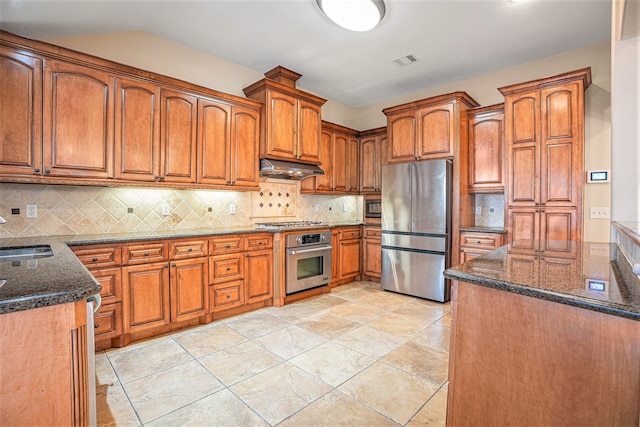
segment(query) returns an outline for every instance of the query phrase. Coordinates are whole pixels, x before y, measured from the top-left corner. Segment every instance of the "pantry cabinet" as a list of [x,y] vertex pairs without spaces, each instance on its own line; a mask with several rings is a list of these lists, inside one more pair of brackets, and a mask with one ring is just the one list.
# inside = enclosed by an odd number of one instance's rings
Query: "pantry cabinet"
[[464,92],[455,92],[384,109],[383,112],[387,117],[388,146],[387,161],[391,163],[397,163],[454,157],[456,146],[460,143],[461,135],[466,136],[466,117],[461,112],[478,106],[477,102]]
[[468,189],[470,193],[503,193],[505,184],[504,161],[505,148],[504,143],[504,104],[499,104],[486,107],[475,108],[468,111],[469,120],[469,147],[468,151],[469,161],[468,167],[469,179]]
[[43,89],[42,84],[43,64],[40,58],[19,53],[15,50],[0,46],[0,92],[5,106],[0,111],[0,176],[38,175],[42,173],[42,103]]
[[505,95],[505,124],[508,155],[508,167],[507,216],[508,241],[525,240],[541,241],[528,243],[532,250],[543,250],[534,246],[539,244],[545,247],[553,240],[580,240],[582,233],[582,193],[584,174],[583,156],[584,136],[584,92],[591,83],[590,67],[556,76],[498,89]]
[[266,78],[244,89],[245,95],[264,104],[261,117],[262,135],[260,149],[260,158],[269,158],[303,163],[320,164],[319,152],[320,148],[321,116],[321,108],[326,100],[295,88],[295,82],[301,75],[283,67],[277,67],[265,74]]
[[361,194],[379,194],[381,191],[381,170],[386,158],[386,137],[387,127],[361,132],[360,137],[360,175],[359,177]]

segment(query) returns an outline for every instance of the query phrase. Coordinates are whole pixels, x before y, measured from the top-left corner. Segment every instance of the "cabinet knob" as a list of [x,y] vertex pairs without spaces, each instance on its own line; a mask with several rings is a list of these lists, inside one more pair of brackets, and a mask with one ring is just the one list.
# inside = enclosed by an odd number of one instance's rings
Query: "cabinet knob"
[[173,262],[172,267],[176,267],[176,264],[174,263]]
[[188,248],[188,252],[192,252],[193,250],[193,248]]
[[475,242],[479,244],[482,242],[478,240],[478,241]]
[[98,258],[97,257],[93,257],[92,260],[93,262],[97,262],[98,260]]
[[228,267],[227,266],[226,271],[230,271],[230,267]]
[[249,254],[247,253],[246,252],[245,257],[249,257]]
[[163,176],[159,178],[161,179],[159,180],[164,181],[165,180],[165,176]]
[[45,169],[45,174],[50,174],[50,170],[49,169]]
[[154,175],[154,180],[158,180],[159,178],[160,177],[156,175],[155,177]]
[[461,247],[460,252],[464,252],[464,249],[462,248]]
[[151,254],[149,252],[145,252],[144,255],[146,257],[147,257]]
[[100,325],[97,323],[95,323],[94,326],[95,329],[99,328]]
[[262,245],[264,243],[260,241],[260,242],[257,243],[260,245]]
[[230,248],[230,244],[228,244],[227,243],[226,248]]
[[169,266],[169,264],[165,264],[164,267],[164,268],[168,268]]
[[231,299],[229,298],[232,296],[228,295],[226,297],[227,299]]
[[36,173],[40,173],[41,170],[38,168],[37,168],[33,171]]

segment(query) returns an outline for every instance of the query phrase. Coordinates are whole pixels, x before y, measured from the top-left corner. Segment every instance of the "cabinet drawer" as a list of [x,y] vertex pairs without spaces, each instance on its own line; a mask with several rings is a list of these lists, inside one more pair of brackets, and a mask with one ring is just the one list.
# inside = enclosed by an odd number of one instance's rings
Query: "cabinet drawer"
[[364,236],[365,238],[376,239],[381,239],[381,229],[375,228],[366,228],[364,232]]
[[359,238],[362,236],[362,232],[360,227],[356,227],[358,228],[345,228],[340,230],[340,235],[342,240],[343,239]]
[[207,256],[208,252],[208,246],[207,241],[203,240],[196,240],[194,241],[171,242],[169,246],[169,257],[172,259],[180,259]]
[[111,245],[109,246],[104,246],[98,247],[94,246],[88,247],[77,247],[73,248],[73,252],[86,267],[91,269],[94,268],[111,267],[120,265],[121,261],[121,247]]
[[163,243],[147,243],[149,244],[132,245],[123,247],[123,264],[127,265],[140,264],[162,261],[167,260],[167,244]]
[[94,317],[95,335],[95,340],[99,340],[113,338],[117,336],[122,335],[123,331],[122,324],[122,308],[121,303],[110,304],[102,305]]
[[227,255],[214,256],[209,258],[209,270],[210,274],[209,283],[214,284],[243,278],[244,254],[233,254]]
[[486,249],[490,250],[495,249],[502,246],[502,235],[500,234],[485,233],[467,232],[461,232],[461,246],[466,247],[470,247]]
[[214,254],[220,254],[243,251],[244,247],[243,248],[244,239],[241,237],[226,237],[224,238],[218,238],[210,240],[209,245],[209,253],[213,255]]
[[91,270],[93,275],[100,283],[102,287],[100,294],[102,298],[102,304],[110,304],[122,301],[122,293],[121,268],[113,268],[109,269]]
[[251,236],[246,238],[246,249],[248,250],[263,249],[272,247],[272,235],[261,235],[259,236]]
[[209,286],[209,301],[212,313],[213,312],[224,310],[240,306],[244,304],[244,280],[237,280],[232,282],[216,285]]

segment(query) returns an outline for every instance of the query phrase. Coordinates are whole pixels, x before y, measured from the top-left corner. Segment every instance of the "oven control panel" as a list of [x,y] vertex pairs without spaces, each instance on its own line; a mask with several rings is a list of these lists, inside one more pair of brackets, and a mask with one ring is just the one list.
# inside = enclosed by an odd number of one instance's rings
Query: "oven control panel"
[[313,232],[309,233],[298,233],[292,234],[287,236],[286,243],[286,248],[298,247],[302,246],[323,244],[329,241],[331,234],[330,232]]

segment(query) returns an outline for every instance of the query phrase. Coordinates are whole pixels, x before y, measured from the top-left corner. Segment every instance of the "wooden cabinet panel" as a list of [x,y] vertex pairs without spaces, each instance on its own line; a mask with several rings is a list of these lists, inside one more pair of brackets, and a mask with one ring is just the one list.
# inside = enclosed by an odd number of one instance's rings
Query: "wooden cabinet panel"
[[321,120],[321,107],[315,104],[303,100],[299,100],[299,119],[297,133],[298,145],[296,158],[300,161],[318,163],[319,159]]
[[313,185],[315,179],[315,189],[322,191],[332,191],[333,168],[332,161],[333,137],[333,133],[322,128],[320,144],[319,157],[321,163],[321,167],[326,174],[306,179],[301,182],[301,185],[308,183]]
[[0,175],[25,175],[42,174],[42,66],[42,60],[37,58],[17,53],[12,49],[0,46],[0,90],[2,101],[2,108],[0,108]]
[[511,150],[511,158],[509,171],[511,191],[509,193],[509,205],[514,206],[534,206],[538,201],[537,191],[539,187],[538,170],[538,147],[530,145],[528,146],[514,146]]
[[113,138],[114,98],[110,86],[111,77],[108,73],[90,68],[54,60],[46,60],[45,65],[44,88],[44,123],[43,138],[44,176],[75,177],[105,179],[113,177]]
[[348,140],[346,136],[338,133],[334,133],[333,144],[333,160],[331,169],[333,178],[332,183],[332,190],[336,191],[345,192],[347,191],[346,177],[347,159]]
[[508,217],[507,221],[509,233],[509,240],[512,244],[514,248],[532,250],[537,250],[537,239],[539,235],[539,211],[532,209],[515,208],[508,210]]
[[169,263],[156,263],[153,264],[123,267],[123,309],[124,329],[125,333],[129,333],[169,324],[171,319],[170,312],[169,279]]
[[169,257],[172,259],[179,259],[199,257],[208,255],[208,241],[204,240],[192,240],[188,241],[173,241],[169,243]]
[[100,294],[102,298],[102,304],[105,305],[114,303],[122,300],[122,291],[121,268],[111,268],[109,269],[100,269],[91,271],[92,275],[99,281],[102,287]]
[[433,107],[422,109],[417,112],[418,122],[418,146],[416,153],[421,159],[438,158],[449,156],[453,156],[453,137],[454,133],[453,118],[453,103],[448,105]]
[[580,240],[576,238],[577,220],[578,214],[577,209],[569,208],[548,208],[541,211],[540,237],[544,245],[541,249],[547,251],[571,251],[571,240]]
[[360,275],[361,267],[360,263],[361,257],[361,243],[360,239],[350,239],[348,240],[341,240],[340,245],[340,257],[339,261],[340,265],[340,277],[343,278]]
[[123,334],[122,315],[122,303],[118,302],[119,303],[107,304],[102,304],[94,318],[95,336],[96,341],[118,337]]
[[209,267],[210,277],[209,281],[211,284],[215,284],[233,280],[240,280],[244,278],[244,260],[245,258],[243,254],[232,254],[228,255],[220,255],[209,257]]
[[500,193],[504,192],[504,181],[503,162],[504,152],[503,133],[504,109],[502,104],[498,105],[469,110],[469,191],[473,193],[487,193],[491,192]]
[[517,98],[513,99],[510,104],[507,104],[507,108],[511,108],[509,116],[512,122],[509,128],[512,136],[511,140],[513,144],[526,143],[537,143],[539,140],[539,105],[540,99],[538,91],[527,92],[517,96]]
[[259,251],[247,252],[246,257],[246,272],[245,276],[246,296],[246,303],[251,303],[270,299],[273,295],[273,251]]
[[150,243],[143,243],[135,245],[128,245],[123,247],[122,264],[127,265],[149,263],[161,261],[167,259],[168,247],[167,243],[157,242],[159,243]]
[[360,158],[361,162],[360,185],[360,191],[363,193],[375,193],[380,191],[380,171],[378,170],[381,166],[380,161],[380,148],[379,139],[375,137],[363,138],[361,141],[361,154]]
[[244,280],[237,280],[235,281],[227,282],[220,284],[209,286],[209,299],[211,306],[211,311],[216,312],[242,306],[245,302],[244,295],[245,294],[244,287]]
[[354,194],[359,191],[359,152],[360,152],[358,139],[353,138],[349,138],[347,154],[346,177],[347,191]]
[[107,245],[94,245],[90,246],[77,246],[72,248],[73,251],[77,258],[86,266],[91,269],[118,266],[121,262],[121,249],[119,246]]
[[270,91],[269,102],[265,108],[270,108],[268,125],[267,150],[268,155],[291,159],[296,159],[297,155],[297,144],[296,135],[298,123],[297,106],[297,99],[286,94]]
[[273,239],[272,235],[264,234],[251,236],[246,237],[246,250],[250,250],[263,249],[271,248],[273,243]]
[[463,263],[489,252],[500,247],[504,244],[504,238],[503,234],[472,231],[462,231],[460,234],[460,258],[459,262]]
[[214,254],[220,254],[238,252],[244,250],[244,239],[241,237],[236,236],[232,237],[223,237],[215,238],[209,241],[209,253],[213,255]]
[[207,258],[174,261],[171,262],[170,274],[171,312],[171,321],[175,322],[197,318],[206,314],[208,307],[208,262]]
[[381,231],[379,227],[365,227],[364,230],[363,253],[363,258],[362,269],[364,275],[377,278],[381,278],[381,260],[382,256],[381,249]]
[[389,163],[394,163],[412,161],[416,159],[415,153],[417,125],[415,112],[411,112],[390,116],[388,118],[388,139],[393,142],[388,144],[388,155],[387,159]]
[[198,182],[210,184],[225,185],[231,183],[231,106],[211,100],[198,99],[198,152],[200,156],[198,175]]
[[259,160],[258,155],[260,137],[259,133],[260,129],[259,124],[259,111],[237,106],[234,106],[232,118],[231,151],[231,183],[236,186],[251,187],[258,187],[258,181]]
[[116,78],[115,123],[115,175],[116,179],[151,181],[159,180],[160,168],[160,127],[159,104],[159,87],[155,84],[123,78]]
[[160,181],[173,182],[196,183],[196,159],[197,103],[197,98],[192,95],[180,92],[162,89],[161,94],[161,163],[162,167]]

